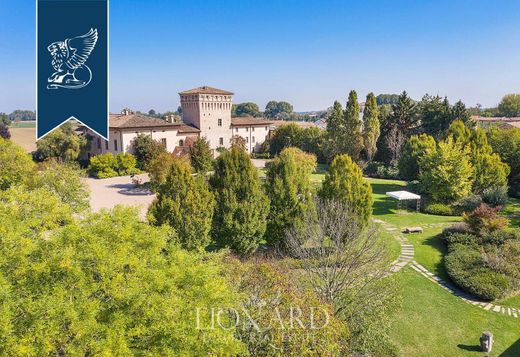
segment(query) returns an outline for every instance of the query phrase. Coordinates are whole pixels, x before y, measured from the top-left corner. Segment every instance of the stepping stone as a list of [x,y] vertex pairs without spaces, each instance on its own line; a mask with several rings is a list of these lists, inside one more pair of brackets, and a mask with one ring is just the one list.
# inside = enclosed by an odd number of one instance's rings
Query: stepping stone
[[485,306],[484,307],[485,310],[490,310],[493,306],[493,304],[489,303]]
[[501,311],[501,307],[497,305],[493,308],[494,313],[495,312],[500,312]]

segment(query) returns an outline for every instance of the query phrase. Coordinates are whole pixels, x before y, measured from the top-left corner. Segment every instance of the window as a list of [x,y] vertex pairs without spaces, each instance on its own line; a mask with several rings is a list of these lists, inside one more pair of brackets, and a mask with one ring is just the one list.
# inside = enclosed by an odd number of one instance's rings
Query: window
[[250,142],[249,141],[249,137],[244,138],[246,139],[246,143]]
[[239,127],[235,128],[235,132],[238,132],[238,128]]
[[247,131],[248,133],[249,129],[248,127],[244,128],[246,129],[246,133]]
[[101,139],[99,138],[97,138],[97,148],[100,149],[101,149]]
[[222,125],[222,119],[218,119],[218,126],[221,127]]
[[253,133],[255,130],[255,128],[253,126],[252,129]]
[[255,138],[256,137],[252,136],[252,142],[255,143]]
[[167,139],[165,138],[161,138],[161,143],[166,149],[167,145]]
[[219,145],[223,146],[224,145],[224,141],[223,137],[220,137],[219,140]]
[[114,150],[117,151],[118,151],[118,144],[117,140],[114,140]]
[[179,146],[184,146],[184,142],[181,138],[181,140],[179,140]]
[[266,125],[265,128],[266,132],[268,129],[268,127]]
[[105,149],[108,150],[109,150],[109,144],[108,140],[106,141],[105,142]]

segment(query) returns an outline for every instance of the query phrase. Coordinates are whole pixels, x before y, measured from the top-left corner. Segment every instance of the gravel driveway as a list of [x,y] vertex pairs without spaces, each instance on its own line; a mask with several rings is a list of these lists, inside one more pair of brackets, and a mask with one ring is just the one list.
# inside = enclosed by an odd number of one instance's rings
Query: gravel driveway
[[[112,178],[102,179],[86,178],[87,183],[90,188],[90,203],[92,211],[96,212],[103,208],[112,208],[119,204],[139,207],[141,217],[145,218],[148,207],[156,196],[148,189],[136,187],[132,182],[131,176],[121,176]],[[150,181],[147,174],[136,175],[144,183]]]

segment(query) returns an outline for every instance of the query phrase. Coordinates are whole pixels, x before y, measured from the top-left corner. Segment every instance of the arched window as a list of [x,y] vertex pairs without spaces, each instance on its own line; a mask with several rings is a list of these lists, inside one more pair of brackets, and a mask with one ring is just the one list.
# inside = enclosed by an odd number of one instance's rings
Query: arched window
[[179,146],[184,146],[184,140],[180,139],[182,140],[179,140]]

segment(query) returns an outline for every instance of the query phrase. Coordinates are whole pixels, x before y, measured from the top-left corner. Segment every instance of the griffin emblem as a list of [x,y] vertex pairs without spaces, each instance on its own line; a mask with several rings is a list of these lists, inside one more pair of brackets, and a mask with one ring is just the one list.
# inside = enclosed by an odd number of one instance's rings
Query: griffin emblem
[[98,36],[97,29],[90,28],[89,33],[62,41],[54,42],[46,48],[50,53],[52,57],[52,66],[55,71],[48,79],[47,89],[56,89],[60,88],[71,89],[77,89],[82,88],[88,85],[92,79],[92,70],[85,64],[94,48],[97,42]]

